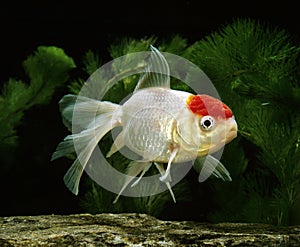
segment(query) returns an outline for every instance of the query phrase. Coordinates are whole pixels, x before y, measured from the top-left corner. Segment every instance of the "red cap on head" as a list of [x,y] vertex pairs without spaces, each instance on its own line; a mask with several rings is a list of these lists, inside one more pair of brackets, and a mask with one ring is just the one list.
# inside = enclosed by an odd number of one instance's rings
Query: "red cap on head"
[[201,116],[205,116],[209,115],[215,117],[225,117],[226,119],[232,117],[232,112],[230,108],[225,104],[219,100],[208,95],[192,95],[188,97],[187,101],[187,105],[190,110],[194,113]]

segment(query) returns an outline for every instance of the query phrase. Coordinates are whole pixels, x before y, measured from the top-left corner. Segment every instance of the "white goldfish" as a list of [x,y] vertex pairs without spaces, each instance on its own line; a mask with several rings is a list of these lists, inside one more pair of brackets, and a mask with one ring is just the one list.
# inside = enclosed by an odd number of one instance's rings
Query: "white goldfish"
[[[170,173],[172,164],[194,160],[203,157],[207,157],[206,165],[202,167],[202,177],[200,181],[212,174],[224,180],[231,180],[229,173],[223,165],[211,155],[237,136],[237,125],[230,108],[219,100],[208,95],[196,95],[183,91],[170,89],[169,66],[163,55],[151,45],[151,55],[149,65],[140,79],[131,97],[122,105],[109,102],[96,100],[81,96],[69,95],[64,96],[60,102],[63,117],[71,122],[75,102],[82,113],[93,111],[97,113],[92,122],[82,120],[80,124],[85,128],[79,133],[67,136],[58,146],[52,157],[54,159],[61,157],[73,151],[74,141],[78,143],[79,148],[78,157],[64,177],[65,184],[74,194],[78,194],[78,190],[80,178],[94,150],[104,135],[116,127],[121,126],[122,130],[115,140],[107,156],[111,156],[125,146],[142,158],[135,160],[129,164],[127,173],[130,177],[124,184],[114,202],[116,202],[119,197],[132,180],[140,174],[139,178],[131,186],[136,185],[153,163],[161,175],[160,180],[165,183],[171,194],[172,198],[176,202],[170,183],[172,179]],[[153,67],[160,68],[161,74],[150,72]]]

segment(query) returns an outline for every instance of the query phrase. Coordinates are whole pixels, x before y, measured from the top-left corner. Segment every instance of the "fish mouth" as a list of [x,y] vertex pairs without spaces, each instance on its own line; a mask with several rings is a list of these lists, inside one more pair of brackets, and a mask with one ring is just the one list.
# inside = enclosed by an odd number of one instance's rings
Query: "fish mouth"
[[222,138],[215,138],[217,139],[213,141],[215,142],[210,142],[209,144],[201,146],[201,149],[198,149],[198,156],[204,156],[208,154],[213,153],[217,151],[221,148],[226,144],[230,142],[235,138],[237,137],[237,132],[238,128],[236,122],[232,119],[227,128],[226,135],[225,133],[224,133]]
[[225,124],[225,133],[221,134],[220,135],[220,136],[215,139],[213,143],[210,143],[211,146],[210,147],[208,151],[209,153],[217,151],[219,149],[226,144],[230,142],[235,138],[237,137],[238,126],[234,118],[232,118],[228,120],[227,121]]
[[236,123],[233,117],[230,121],[231,121],[230,123],[230,127],[226,135],[225,142],[226,144],[233,140],[233,139],[237,137],[237,132],[238,128]]

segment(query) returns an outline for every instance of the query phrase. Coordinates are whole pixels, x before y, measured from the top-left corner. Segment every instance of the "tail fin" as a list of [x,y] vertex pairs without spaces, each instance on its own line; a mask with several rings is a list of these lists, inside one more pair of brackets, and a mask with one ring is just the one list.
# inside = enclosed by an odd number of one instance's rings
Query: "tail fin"
[[118,105],[114,104],[110,102],[100,101],[82,96],[72,94],[68,94],[63,97],[59,102],[59,106],[62,116],[63,123],[67,127],[69,131],[72,131],[73,117],[74,109],[76,112],[76,119],[80,119],[80,122],[76,122],[75,124],[81,127],[86,129],[87,127],[94,119],[90,119],[93,112],[96,116],[105,113],[110,112],[115,110]]
[[[76,115],[83,116],[90,116],[94,114],[86,114],[89,112],[93,112],[97,115],[88,121],[87,117],[79,118],[76,117],[80,123],[74,123],[84,128],[80,133],[69,135],[58,146],[52,156],[52,160],[62,157],[76,150],[77,158],[64,176],[64,181],[66,185],[74,194],[78,195],[78,190],[80,178],[95,148],[104,135],[119,124],[113,118],[114,112],[121,106],[108,102],[103,102],[83,97],[79,97],[78,106],[74,107],[74,99],[75,101],[77,96],[67,95],[63,102],[69,101],[69,103],[62,111],[64,119],[71,121],[73,114],[69,107],[76,110]],[[68,100],[72,99],[72,101]]]

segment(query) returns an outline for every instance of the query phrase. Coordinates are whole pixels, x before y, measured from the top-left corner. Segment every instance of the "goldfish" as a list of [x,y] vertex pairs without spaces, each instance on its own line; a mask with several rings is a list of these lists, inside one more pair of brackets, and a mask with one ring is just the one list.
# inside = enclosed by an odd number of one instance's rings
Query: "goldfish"
[[[115,139],[106,157],[110,157],[126,146],[129,150],[138,155],[139,160],[133,160],[129,163],[127,171],[128,177],[113,203],[116,203],[119,197],[131,182],[131,187],[136,186],[152,165],[156,167],[160,176],[160,181],[166,185],[174,202],[177,202],[171,187],[171,168],[177,163],[199,160],[205,157],[207,162],[201,167],[202,171],[199,177],[199,181],[203,181],[211,174],[224,180],[231,181],[230,174],[221,162],[212,155],[223,147],[237,136],[237,125],[231,109],[219,99],[205,94],[193,94],[189,92],[171,89],[168,63],[159,50],[151,45],[151,52],[148,66],[140,77],[132,94],[123,104],[118,104],[107,101],[103,101],[81,96],[69,94],[64,96],[59,102],[64,120],[71,122],[75,103],[83,115],[87,112],[95,111],[95,119],[88,121],[84,120],[80,123],[83,127],[82,131],[68,136],[58,145],[52,156],[52,160],[62,157],[74,150],[74,141],[78,143],[78,150],[76,159],[64,177],[65,184],[74,194],[78,195],[80,178],[94,150],[102,138],[110,131],[117,127],[123,128]],[[154,68],[159,68],[160,73],[150,72]]]

